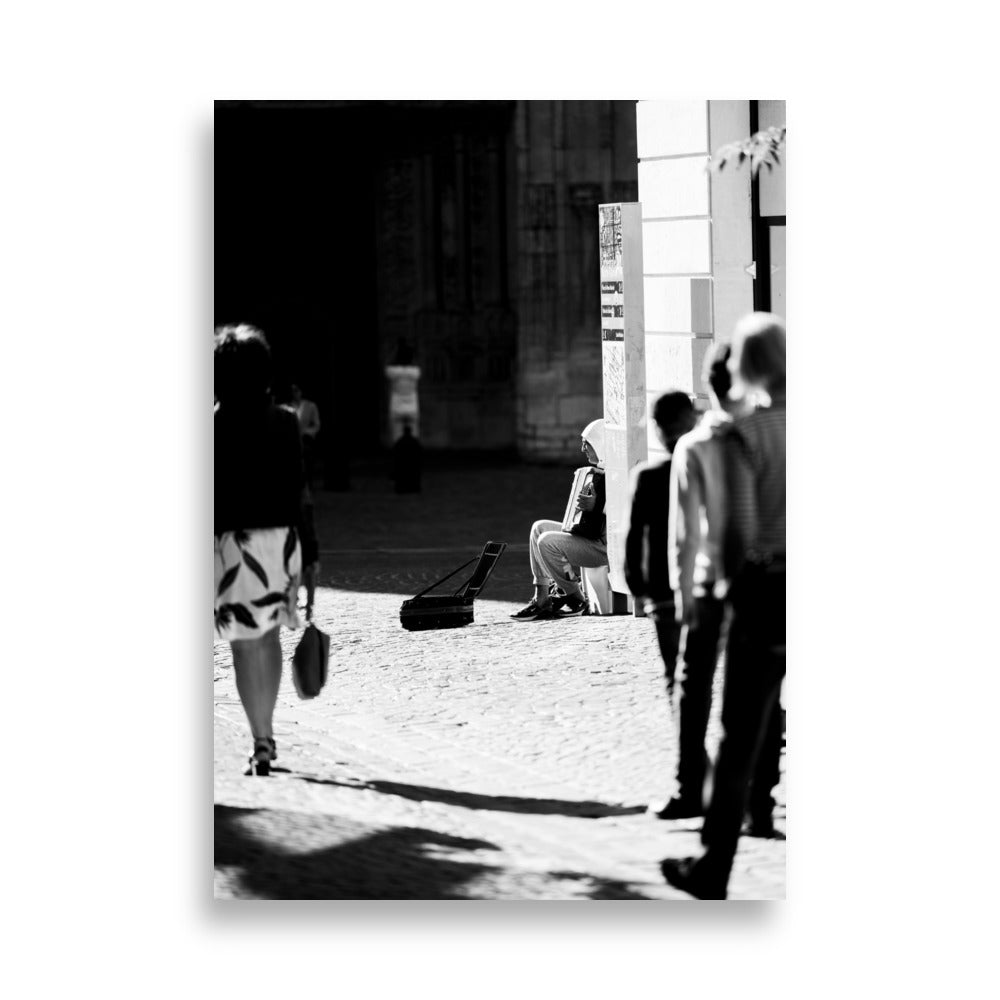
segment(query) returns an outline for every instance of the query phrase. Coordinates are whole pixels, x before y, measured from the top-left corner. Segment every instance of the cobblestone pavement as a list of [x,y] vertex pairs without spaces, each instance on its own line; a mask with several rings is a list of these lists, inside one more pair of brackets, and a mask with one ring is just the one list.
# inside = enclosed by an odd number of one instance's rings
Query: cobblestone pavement
[[[276,713],[277,768],[268,779],[242,776],[250,739],[235,689],[228,643],[215,644],[215,893],[217,898],[380,899],[691,899],[663,884],[657,865],[662,856],[697,853],[700,820],[664,822],[647,815],[646,805],[671,793],[671,727],[652,625],[628,615],[521,624],[508,618],[531,594],[525,539],[534,517],[560,515],[571,476],[566,468],[514,467],[432,470],[420,496],[395,496],[382,477],[356,477],[350,493],[317,493],[317,518],[323,556],[315,619],[332,637],[328,687],[313,701],[298,700],[286,668],[299,633],[282,632],[286,667]],[[399,626],[399,602],[473,555],[488,537],[512,543],[475,608],[475,623],[462,629],[408,633]],[[743,838],[729,889],[733,899],[784,899],[785,842]],[[777,826],[784,830],[784,779],[778,790]],[[712,749],[718,739],[718,697],[709,732]]]

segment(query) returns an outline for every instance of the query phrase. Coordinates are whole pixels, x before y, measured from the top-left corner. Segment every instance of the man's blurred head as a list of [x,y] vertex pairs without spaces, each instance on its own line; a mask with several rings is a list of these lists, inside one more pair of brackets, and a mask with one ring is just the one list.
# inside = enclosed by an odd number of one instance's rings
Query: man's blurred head
[[672,453],[678,439],[694,427],[697,419],[697,415],[690,397],[687,393],[674,390],[663,394],[654,403],[652,417],[665,448]]

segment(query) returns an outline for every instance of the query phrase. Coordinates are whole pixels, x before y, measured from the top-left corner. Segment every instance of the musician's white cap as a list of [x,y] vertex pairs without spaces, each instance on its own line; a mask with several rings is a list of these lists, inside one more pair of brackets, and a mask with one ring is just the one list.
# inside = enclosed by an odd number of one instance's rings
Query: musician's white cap
[[582,439],[590,444],[594,449],[599,460],[599,465],[603,466],[604,454],[604,445],[605,423],[604,418],[598,418],[587,425],[584,429],[581,434]]

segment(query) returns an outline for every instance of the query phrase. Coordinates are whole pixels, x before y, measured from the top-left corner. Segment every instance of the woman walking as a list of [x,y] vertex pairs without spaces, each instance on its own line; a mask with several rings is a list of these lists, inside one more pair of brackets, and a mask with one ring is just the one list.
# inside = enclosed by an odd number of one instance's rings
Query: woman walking
[[216,406],[214,418],[215,475],[214,525],[215,635],[231,643],[237,689],[250,726],[253,743],[248,774],[267,775],[277,754],[272,725],[282,668],[279,627],[300,628],[297,599],[301,567],[300,527],[301,503],[305,484],[299,429],[295,415],[271,403],[271,353],[262,331],[249,325],[222,326],[215,331],[214,362]]

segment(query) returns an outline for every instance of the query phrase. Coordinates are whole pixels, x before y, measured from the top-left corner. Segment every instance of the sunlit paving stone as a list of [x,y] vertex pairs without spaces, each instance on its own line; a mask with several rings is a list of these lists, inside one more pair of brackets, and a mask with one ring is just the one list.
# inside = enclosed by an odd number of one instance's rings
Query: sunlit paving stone
[[[649,623],[629,616],[571,619],[536,628],[511,622],[507,615],[524,603],[526,554],[506,553],[476,609],[474,626],[409,634],[399,626],[399,604],[459,560],[452,554],[335,553],[324,556],[314,618],[332,636],[328,687],[312,701],[299,701],[286,671],[298,634],[285,631],[281,638],[286,665],[274,723],[279,757],[270,779],[243,778],[247,737],[225,642],[215,645],[216,897],[223,898],[691,899],[665,885],[657,867],[662,857],[697,852],[699,820],[661,822],[646,814],[647,803],[669,797],[673,749],[661,664]],[[782,899],[785,892],[785,841],[742,838],[730,889],[732,899]],[[334,524],[351,512],[356,548],[366,539],[368,513],[355,497],[336,495],[329,508],[330,536],[344,535]],[[464,524],[473,553],[488,530],[469,514]],[[720,671],[707,745],[713,750],[719,739]],[[777,790],[776,826],[784,830],[784,781]],[[519,482],[547,470],[517,469],[506,474]]]

